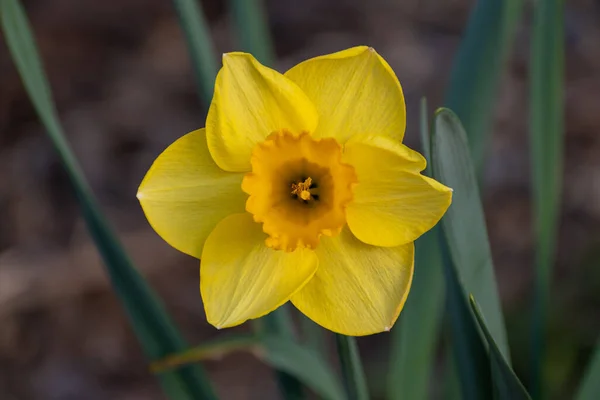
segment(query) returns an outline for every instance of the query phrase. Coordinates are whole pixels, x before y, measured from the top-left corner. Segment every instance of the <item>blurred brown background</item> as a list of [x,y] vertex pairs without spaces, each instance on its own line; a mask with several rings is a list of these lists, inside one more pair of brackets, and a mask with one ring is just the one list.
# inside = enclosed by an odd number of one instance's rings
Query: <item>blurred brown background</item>
[[[4,43],[0,39],[0,399],[163,399],[104,275],[99,258],[85,230],[67,180],[27,98]],[[32,0],[24,1],[37,38],[65,129],[90,183],[135,261],[160,293],[193,344],[215,335],[217,331],[206,323],[198,291],[198,263],[167,246],[150,229],[135,198],[136,187],[154,158],[172,141],[191,130],[203,126],[205,105],[199,103],[183,38],[169,0]],[[570,0],[567,5],[566,143],[564,197],[551,311],[549,372],[554,398],[566,398],[578,380],[600,328],[600,1]],[[303,59],[361,44],[373,46],[394,68],[404,88],[409,115],[406,142],[418,148],[417,115],[419,97],[426,95],[432,108],[440,105],[452,62],[473,1],[461,0],[268,0],[268,15],[278,57],[277,69],[283,71]],[[515,46],[499,92],[485,179],[484,196],[490,234],[515,366],[522,378],[527,379],[528,324],[532,274],[532,250],[527,127],[529,13],[528,9],[520,26]],[[236,354],[205,363],[223,399],[277,399],[272,372],[249,354]],[[388,334],[359,339],[374,395],[383,391]],[[225,1],[203,0],[217,52],[237,50]]]

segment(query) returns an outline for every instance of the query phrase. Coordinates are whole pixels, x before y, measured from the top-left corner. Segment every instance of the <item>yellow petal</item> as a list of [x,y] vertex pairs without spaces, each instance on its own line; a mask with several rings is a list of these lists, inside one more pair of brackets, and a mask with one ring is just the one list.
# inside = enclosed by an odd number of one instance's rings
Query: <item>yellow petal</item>
[[341,144],[356,133],[373,133],[390,136],[401,142],[405,130],[406,116],[404,98],[399,81],[386,61],[371,48],[361,46],[307,60],[297,65],[284,74],[298,84],[316,106],[320,117],[315,137],[335,137]]
[[313,104],[298,86],[278,72],[262,65],[251,54],[241,53],[228,53],[223,56],[223,66],[217,75],[214,95],[207,118],[206,126],[209,148],[215,162],[223,169],[228,171],[241,172],[250,170],[250,156],[254,145],[262,141],[270,134],[276,131],[286,130],[298,135],[301,131],[314,132],[318,121],[318,114]]
[[320,244],[315,251],[319,259],[319,268],[313,278],[296,294],[292,297],[292,302],[298,309],[315,322],[328,329],[345,335],[358,336],[372,334],[389,330],[397,319],[407,297],[413,276],[414,256],[414,247],[412,243],[398,247],[388,248],[367,245],[357,239],[345,228],[340,235],[335,237],[322,237]]
[[226,172],[220,169],[213,161],[208,150],[204,128],[187,134],[173,143],[156,159],[139,187],[137,196],[149,222],[156,232],[170,245],[183,252],[198,258],[201,254],[203,245],[209,234],[219,221],[229,214],[244,212],[247,195],[240,190],[243,174]]
[[318,260],[314,252],[306,248],[288,252],[274,250],[266,247],[265,242],[267,235],[262,232],[261,225],[254,222],[249,212],[230,216],[221,221],[207,239],[202,256],[200,271],[200,288],[208,322],[218,328],[238,325],[249,319],[258,318],[272,311],[286,302],[313,277],[318,265]]
[[347,222],[354,235],[363,242],[379,246],[396,246],[412,242],[435,225],[441,218],[451,203],[452,190],[436,181],[420,174],[425,167],[425,161],[422,156],[402,144],[384,136],[358,135],[346,143],[343,160],[354,167],[358,177],[358,183],[354,189],[354,201],[347,206]]

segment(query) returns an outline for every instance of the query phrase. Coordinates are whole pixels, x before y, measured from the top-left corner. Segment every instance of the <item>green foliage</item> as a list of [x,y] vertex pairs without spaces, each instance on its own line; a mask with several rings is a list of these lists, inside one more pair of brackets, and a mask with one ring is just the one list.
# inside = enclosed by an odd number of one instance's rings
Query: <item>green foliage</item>
[[159,373],[185,365],[201,362],[205,360],[221,358],[231,353],[238,351],[258,351],[261,343],[261,337],[253,334],[240,334],[238,335],[229,335],[209,340],[202,344],[185,350],[185,351],[169,355],[152,363],[150,368],[154,373]]
[[250,351],[267,364],[297,378],[315,393],[327,400],[342,400],[346,398],[342,387],[336,376],[320,354],[285,337],[272,335],[246,335],[234,335],[216,339],[185,351],[165,358],[154,363],[152,368],[157,371],[164,371],[184,365],[195,363],[211,358],[221,357],[235,351]]
[[480,309],[473,296],[470,299],[471,308],[477,320],[479,326],[484,335],[488,345],[490,366],[494,392],[493,398],[499,400],[530,400],[531,398],[518,378],[512,370],[499,350],[486,325]]
[[317,394],[327,400],[342,400],[346,398],[342,387],[337,378],[329,366],[321,356],[313,350],[299,344],[286,338],[274,336],[268,336],[260,340],[265,350],[262,356],[267,363],[275,368],[288,374],[296,378],[305,385],[310,388]]
[[[95,199],[65,138],[62,127],[58,119],[50,90],[24,10],[18,0],[0,0],[0,4],[2,29],[15,64],[33,104],[64,166],[80,205],[87,226],[103,259],[115,291],[127,313],[134,330],[148,358],[154,359],[186,349],[186,344],[166,313],[162,305],[146,282],[133,265],[102,214]],[[188,366],[179,370],[158,375],[164,391],[173,399],[211,399],[215,398],[210,385],[200,366]]]
[[335,336],[344,385],[349,400],[369,400],[369,394],[366,379],[360,357],[358,346],[355,338],[339,334],[336,334]]
[[214,50],[206,20],[203,12],[197,0],[173,0],[174,5],[186,42],[194,70],[196,81],[201,102],[208,108],[213,96],[215,78],[217,74],[218,68]]
[[[499,303],[482,207],[464,130],[458,118],[450,110],[440,109],[435,113],[432,146],[434,176],[442,182],[454,188],[453,202],[442,222],[445,238],[442,242],[442,254],[446,281],[448,310],[450,315],[453,346],[463,398],[470,399],[490,398],[499,399],[530,399],[529,395],[510,367],[503,319]],[[471,295],[469,299],[470,309],[465,299],[466,294],[475,290],[484,300],[487,307],[482,310]],[[498,345],[498,338],[504,341],[504,349]]]
[[231,335],[215,339],[180,353],[171,355],[154,363],[151,368],[156,371],[164,371],[181,366],[199,362],[212,358],[219,358],[236,351],[250,351],[267,364],[296,378],[315,393],[327,400],[342,400],[346,398],[342,387],[337,377],[322,356],[317,352],[283,336],[266,334],[244,334],[242,335]]
[[465,290],[460,283],[457,269],[453,264],[449,251],[447,242],[443,239],[443,235],[439,236],[444,264],[443,268],[446,285],[446,304],[450,327],[452,353],[457,371],[448,371],[456,374],[460,383],[461,399],[474,400],[488,398],[492,390],[489,364],[487,360],[486,353],[473,317],[465,300]]
[[454,61],[449,86],[447,90],[444,105],[456,113],[462,122],[468,135],[472,158],[477,174],[481,174],[490,136],[491,119],[495,103],[497,90],[514,37],[515,29],[522,12],[523,0],[480,0],[475,3],[457,56]]
[[[294,342],[293,327],[293,322],[291,318],[290,312],[287,306],[283,306],[273,312],[257,320],[253,321],[253,329],[261,336],[276,336],[284,338],[290,342]],[[277,369],[276,375],[279,388],[283,396],[287,400],[292,400],[304,398],[301,382],[296,377],[292,376],[285,371],[279,370],[276,365],[271,365]],[[305,372],[309,374],[313,372],[309,370]]]
[[237,36],[240,46],[240,50],[249,52],[255,56],[260,62],[266,65],[273,65],[274,61],[274,51],[266,15],[262,0],[230,0],[230,5],[235,28],[237,32]]
[[490,363],[472,313],[469,308],[467,294],[474,293],[481,297],[488,330],[496,343],[503,358],[508,360],[508,347],[503,317],[499,300],[483,211],[476,179],[464,130],[458,117],[449,109],[441,109],[435,112],[432,139],[432,160],[434,177],[454,190],[452,204],[442,220],[444,237],[441,241],[441,246],[447,295],[447,305],[449,314],[453,347],[463,398],[472,399],[487,398],[492,390]]
[[504,320],[499,299],[484,215],[476,178],[469,151],[465,132],[459,119],[453,112],[447,109],[440,109],[435,113],[432,146],[433,174],[436,179],[453,189],[453,202],[441,222],[453,264],[456,269],[458,281],[464,289],[465,305],[468,300],[467,293],[472,293],[479,301],[489,329],[502,354],[509,363],[510,358]]
[[541,0],[536,3],[534,15],[533,33],[531,53],[530,110],[530,140],[533,194],[533,207],[536,257],[536,274],[533,325],[533,354],[532,393],[535,399],[542,397],[542,365],[544,361],[545,334],[548,309],[552,265],[554,261],[559,214],[563,159],[564,106],[564,31],[563,0]]
[[600,392],[600,342],[599,340],[589,366],[586,372],[579,389],[575,398],[577,400],[596,400]]

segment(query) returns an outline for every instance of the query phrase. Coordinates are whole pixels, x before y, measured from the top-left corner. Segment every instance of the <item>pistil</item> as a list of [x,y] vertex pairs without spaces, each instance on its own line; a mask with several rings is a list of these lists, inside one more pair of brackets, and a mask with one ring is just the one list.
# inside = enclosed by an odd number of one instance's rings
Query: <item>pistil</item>
[[296,196],[300,199],[305,201],[309,201],[312,197],[310,192],[310,188],[312,184],[312,179],[313,178],[309,177],[303,182],[292,183],[291,188],[292,189],[291,194]]

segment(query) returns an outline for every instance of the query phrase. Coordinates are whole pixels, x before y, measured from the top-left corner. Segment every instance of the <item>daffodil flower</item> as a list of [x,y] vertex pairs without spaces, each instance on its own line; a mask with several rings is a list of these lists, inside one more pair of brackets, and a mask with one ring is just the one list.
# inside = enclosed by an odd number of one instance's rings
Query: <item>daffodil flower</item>
[[141,184],[137,195],[152,227],[171,246],[200,260],[200,289],[208,322],[218,328],[230,327],[267,314],[289,301],[309,318],[329,330],[348,335],[366,335],[391,329],[408,296],[413,274],[415,240],[437,223],[451,203],[451,189],[420,174],[427,164],[421,155],[402,144],[406,120],[405,105],[401,85],[387,62],[370,47],[357,47],[304,61],[283,74],[262,65],[248,53],[225,53],[204,129],[193,131],[174,142],[157,158]]

